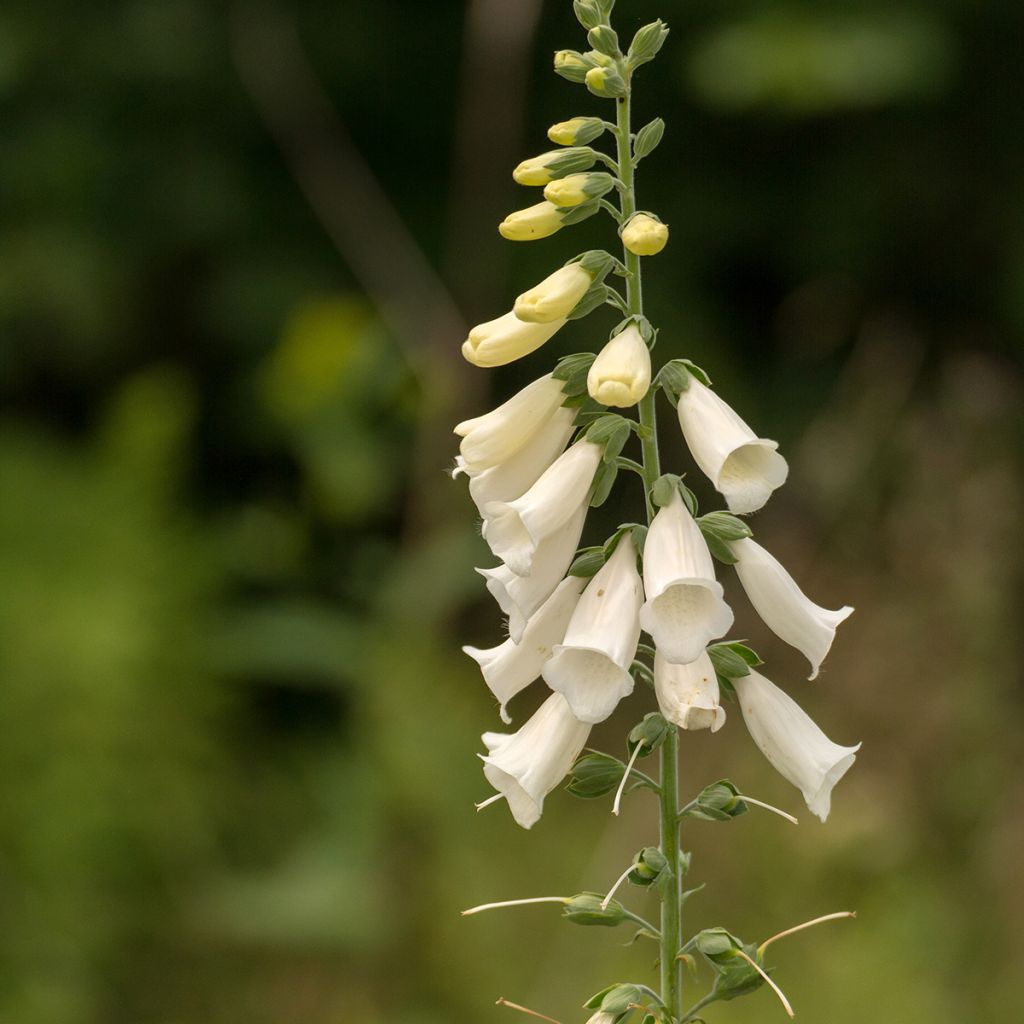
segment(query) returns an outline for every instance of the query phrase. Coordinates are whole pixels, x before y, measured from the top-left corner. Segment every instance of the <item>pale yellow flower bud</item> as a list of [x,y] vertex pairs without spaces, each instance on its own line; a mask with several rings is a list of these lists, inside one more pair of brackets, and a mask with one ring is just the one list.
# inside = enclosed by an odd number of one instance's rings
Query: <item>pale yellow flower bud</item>
[[556,233],[563,225],[563,218],[557,207],[545,200],[533,206],[509,214],[499,226],[500,235],[508,240],[521,241],[540,239]]
[[627,250],[634,254],[641,256],[647,256],[654,255],[662,251],[667,243],[669,232],[668,226],[645,214],[638,214],[631,219],[623,230],[621,235],[623,243]]
[[649,350],[637,326],[633,323],[609,341],[598,355],[588,373],[587,383],[589,395],[602,405],[626,408],[638,403],[648,391],[651,379],[651,362]]
[[589,290],[594,278],[577,262],[560,268],[537,285],[519,296],[514,304],[514,313],[523,322],[546,323],[566,317]]
[[552,125],[548,130],[548,138],[559,145],[570,146],[586,144],[603,133],[604,129],[603,123],[600,118],[582,117],[577,117]]
[[585,173],[571,175],[551,182],[545,186],[544,197],[558,207],[570,207],[579,205],[592,198],[587,189],[591,176]]
[[462,354],[468,362],[481,367],[493,367],[507,364],[534,351],[551,338],[567,321],[563,318],[544,323],[529,323],[522,321],[511,311],[496,319],[477,325],[470,332],[462,347]]

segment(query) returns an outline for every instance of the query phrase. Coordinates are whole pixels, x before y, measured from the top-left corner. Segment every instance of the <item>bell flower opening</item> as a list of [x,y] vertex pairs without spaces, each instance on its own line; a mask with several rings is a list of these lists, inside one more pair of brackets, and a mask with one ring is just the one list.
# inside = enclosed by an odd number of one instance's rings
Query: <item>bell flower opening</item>
[[568,577],[562,581],[551,595],[527,622],[519,644],[511,638],[496,647],[484,650],[469,646],[463,647],[463,651],[478,663],[487,686],[500,703],[499,715],[507,725],[511,720],[507,713],[507,703],[539,677],[544,663],[551,655],[554,645],[561,641],[586,581],[575,577]]
[[565,575],[575,555],[579,543],[587,512],[586,505],[581,505],[570,519],[538,546],[534,562],[534,571],[528,576],[517,576],[505,563],[493,568],[475,570],[486,579],[486,587],[507,617],[509,635],[516,643],[520,642],[527,621],[553,591]]
[[849,605],[833,611],[819,606],[806,597],[789,573],[768,551],[751,539],[745,538],[730,543],[730,549],[736,558],[735,569],[742,585],[753,606],[766,625],[781,639],[804,654],[812,667],[809,679],[815,679],[833,643],[838,626],[855,611]]
[[710,641],[724,636],[734,622],[734,614],[724,600],[722,586],[715,578],[714,565],[703,534],[684,504],[677,490],[668,504],[660,509],[651,524],[644,547],[643,578],[646,601],[640,611],[640,622],[644,630],[651,635],[658,650],[667,661],[685,665],[697,659]]
[[631,324],[607,343],[592,364],[587,377],[588,392],[594,400],[606,406],[625,408],[635,405],[646,395],[650,385],[652,370],[650,352],[636,324]]
[[483,517],[488,504],[514,500],[524,494],[550,466],[564,450],[574,429],[575,410],[560,408],[525,446],[505,461],[470,477],[469,486],[470,495]]
[[591,287],[594,278],[576,261],[560,268],[532,288],[519,296],[514,305],[514,314],[523,322],[547,323],[567,317]]
[[515,734],[485,733],[482,738],[489,754],[481,756],[487,781],[506,798],[515,821],[528,830],[541,818],[545,796],[562,781],[586,743],[591,727],[574,717],[564,697],[553,693]]
[[603,453],[603,447],[585,440],[577,442],[559,457],[521,497],[509,502],[494,502],[484,507],[485,525],[484,537],[495,556],[504,561],[513,572],[521,576],[530,576],[538,546],[568,521],[587,503],[594,477]]
[[623,536],[611,557],[586,586],[573,614],[564,638],[542,670],[543,677],[552,690],[564,695],[576,717],[587,723],[596,723],[607,719],[621,699],[633,692],[634,681],[630,669],[640,636],[639,610],[642,600],[642,582],[636,567],[636,550],[629,536]]
[[656,651],[654,666],[655,691],[660,711],[666,720],[685,730],[709,729],[714,734],[725,724],[726,711],[721,707],[718,678],[706,650],[695,660],[686,664],[676,664],[668,661],[660,651]]
[[455,426],[454,433],[461,437],[460,452],[465,464],[464,468],[470,475],[487,469],[508,459],[521,449],[556,412],[564,401],[563,383],[548,374],[523,388],[508,400],[490,412],[461,422]]
[[547,323],[529,323],[519,320],[511,310],[497,319],[477,325],[470,332],[462,347],[462,353],[465,359],[474,365],[487,368],[505,365],[533,352],[550,339],[567,321],[563,318]]
[[775,769],[801,792],[810,811],[825,823],[830,811],[832,789],[853,765],[861,745],[846,747],[832,742],[791,697],[752,668],[749,674],[732,680],[745,723],[755,743]]
[[778,452],[778,442],[757,437],[751,429],[715,392],[691,374],[687,388],[681,393],[677,409],[680,425],[688,447],[696,463],[724,498],[731,512],[741,514],[757,511],[766,503],[773,491],[784,483],[788,475],[788,463]]

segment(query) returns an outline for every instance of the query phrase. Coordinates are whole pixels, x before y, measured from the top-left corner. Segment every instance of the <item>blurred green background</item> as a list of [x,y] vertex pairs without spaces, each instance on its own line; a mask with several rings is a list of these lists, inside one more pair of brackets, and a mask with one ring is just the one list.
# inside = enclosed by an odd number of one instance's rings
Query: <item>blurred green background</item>
[[[550,52],[584,42],[567,0],[211,2],[200,0],[47,1],[0,8],[0,1019],[7,1024],[246,1024],[513,1021],[499,995],[570,1023],[590,993],[614,980],[650,980],[654,948],[609,930],[573,928],[546,906],[460,919],[458,909],[487,900],[605,888],[655,832],[655,802],[641,792],[614,821],[607,805],[553,793],[538,827],[522,833],[502,807],[472,811],[488,792],[475,757],[496,709],[461,643],[499,643],[497,611],[471,567],[490,564],[464,487],[447,479],[455,420],[484,410],[550,367],[554,355],[600,345],[613,314],[595,313],[520,365],[482,372],[457,357],[466,325],[499,315],[518,293],[577,252],[615,240],[604,217],[529,247],[502,242],[494,228],[506,211],[537,201],[508,176],[517,160],[546,148],[545,127],[603,103],[550,73]],[[640,203],[672,224],[671,245],[646,267],[647,310],[661,331],[658,353],[700,361],[735,406],[790,457],[791,481],[756,518],[757,534],[822,604],[855,606],[818,683],[806,684],[801,656],[769,637],[727,576],[738,630],[836,741],[865,743],[822,828],[753,747],[735,709],[721,734],[685,737],[684,791],[727,775],[749,793],[802,814],[799,828],[757,812],[729,825],[688,824],[692,884],[709,883],[686,907],[691,928],[723,924],[750,942],[820,913],[855,908],[860,917],[779,944],[770,958],[802,1021],[1013,1024],[1022,1018],[1024,790],[1020,653],[1024,287],[1024,70],[1020,0],[841,2],[619,0],[620,36],[661,15],[674,29],[664,51],[637,79],[636,118],[665,117],[666,140],[639,172]],[[707,1012],[711,1022],[782,1020],[782,1010],[766,991]],[[643,692],[594,733],[593,744],[621,754],[623,731],[654,705]],[[591,524],[593,535],[637,513],[629,482]],[[671,416],[662,415],[667,468],[689,468]],[[542,697],[536,686],[512,707],[519,722]],[[653,914],[652,898],[634,889],[630,905]]]

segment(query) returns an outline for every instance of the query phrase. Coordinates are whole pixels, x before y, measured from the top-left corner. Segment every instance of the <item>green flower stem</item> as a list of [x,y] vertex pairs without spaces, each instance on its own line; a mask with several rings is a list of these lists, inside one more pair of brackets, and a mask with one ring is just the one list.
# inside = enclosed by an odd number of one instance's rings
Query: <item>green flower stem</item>
[[[682,1008],[682,964],[676,956],[681,943],[681,880],[679,866],[678,779],[678,732],[673,728],[661,749],[660,824],[660,846],[672,873],[670,883],[662,889],[660,949],[660,975],[661,999],[669,1014],[679,1020]],[[617,161],[622,188],[620,194],[621,223],[625,224],[636,211],[634,164],[631,149],[631,97],[628,93],[616,100],[617,122]],[[660,459],[656,432],[655,389],[651,387],[639,404],[640,430],[648,523],[653,519],[654,512],[650,491],[660,474]],[[626,315],[643,315],[640,257],[624,249],[624,260],[628,275],[626,279]]]

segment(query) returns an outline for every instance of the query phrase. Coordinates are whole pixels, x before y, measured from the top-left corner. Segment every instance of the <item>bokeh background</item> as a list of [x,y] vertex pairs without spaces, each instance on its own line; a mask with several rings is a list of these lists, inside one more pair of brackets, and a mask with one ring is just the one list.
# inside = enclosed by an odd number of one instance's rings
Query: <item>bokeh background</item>
[[[552,794],[540,825],[525,834],[501,807],[472,812],[488,791],[474,756],[496,710],[461,643],[497,644],[502,628],[473,566],[489,564],[464,487],[444,475],[456,449],[450,427],[548,369],[555,354],[599,346],[613,314],[597,313],[518,366],[481,372],[457,356],[466,326],[505,311],[514,296],[578,251],[615,240],[604,217],[529,247],[502,242],[494,226],[508,210],[536,201],[508,177],[517,160],[546,148],[545,127],[603,103],[550,73],[550,52],[584,42],[567,0],[208,2],[202,0],[5,3],[0,16],[0,1019],[9,1024],[303,1024],[514,1020],[499,995],[571,1023],[589,994],[613,980],[649,980],[655,948],[620,931],[574,928],[546,906],[460,919],[459,909],[485,900],[606,888],[655,829],[653,800],[638,793],[614,821],[607,804]],[[824,605],[855,604],[819,682],[807,683],[801,657],[767,635],[726,572],[738,628],[835,740],[865,744],[823,828],[754,749],[735,710],[722,733],[685,738],[684,792],[727,775],[749,793],[801,814],[797,829],[766,813],[684,829],[693,857],[690,926],[724,925],[749,941],[834,909],[860,915],[773,947],[778,976],[804,1022],[1017,1023],[1024,941],[1021,636],[1024,277],[1024,8],[1017,2],[619,0],[620,35],[662,15],[674,29],[662,56],[638,75],[637,118],[665,117],[666,140],[639,172],[640,201],[672,225],[669,249],[646,265],[647,311],[661,329],[658,353],[697,359],[733,404],[790,457],[791,481],[756,518],[757,535]],[[707,1012],[713,1023],[783,1018],[764,991]],[[654,703],[639,692],[592,740],[621,754],[623,732]],[[630,481],[592,523],[593,536],[638,513]],[[662,406],[667,468],[687,469],[676,428]],[[531,690],[512,706],[521,721],[542,696]],[[630,904],[653,914],[649,896],[633,889]]]

